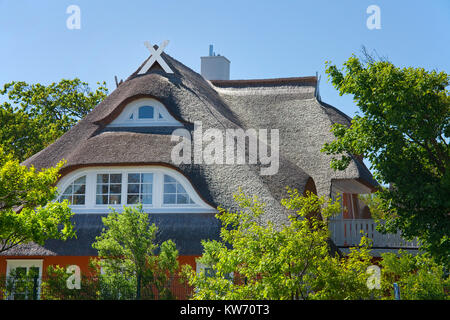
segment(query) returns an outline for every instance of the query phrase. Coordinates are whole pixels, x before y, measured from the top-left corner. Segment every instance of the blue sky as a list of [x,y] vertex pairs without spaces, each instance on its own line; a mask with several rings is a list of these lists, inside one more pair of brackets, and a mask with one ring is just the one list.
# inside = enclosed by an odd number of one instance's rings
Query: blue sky
[[[132,0],[126,1],[0,0],[0,85],[13,80],[47,84],[61,79],[78,77],[92,85],[99,81],[106,81],[111,92],[115,88],[114,77],[125,78],[135,70],[149,54],[143,43],[147,40],[156,45],[166,39],[171,40],[165,51],[196,71],[200,71],[200,56],[207,55],[209,44],[214,44],[215,51],[231,60],[231,79],[240,79],[309,76],[318,72],[322,77],[320,88],[322,99],[352,116],[358,111],[351,97],[341,97],[326,79],[324,61],[329,60],[340,66],[352,53],[359,54],[362,45],[387,57],[395,64],[401,66],[416,66],[450,72],[450,0],[413,1],[356,0],[262,1],[194,1],[150,1]],[[381,30],[370,30],[366,27],[367,7],[374,4],[381,8]],[[74,4],[81,8],[81,30],[71,30],[66,27],[67,7]]]

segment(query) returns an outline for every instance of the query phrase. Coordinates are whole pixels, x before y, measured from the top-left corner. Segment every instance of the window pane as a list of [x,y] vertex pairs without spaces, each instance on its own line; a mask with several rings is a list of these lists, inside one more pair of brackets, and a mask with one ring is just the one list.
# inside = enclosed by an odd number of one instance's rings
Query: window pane
[[96,198],[96,204],[108,204],[108,196],[106,195],[97,195]]
[[110,193],[113,194],[120,194],[121,192],[121,184],[111,184],[110,187]]
[[128,174],[128,183],[139,183],[140,181],[140,174],[136,173],[130,173],[132,174]]
[[74,185],[74,186],[73,190],[74,189],[73,193],[78,195],[85,194],[85,185]]
[[121,177],[123,176],[120,174],[111,174],[110,177],[110,183],[121,183],[122,181]]
[[190,198],[186,195],[188,194],[177,194],[177,204],[187,204],[188,202],[188,198]]
[[167,182],[176,182],[176,180],[170,176],[166,175],[164,175],[164,180],[165,184]]
[[177,193],[186,193],[185,189],[184,188],[181,184],[177,183],[176,189],[177,187]]
[[142,189],[141,193],[146,194],[151,194],[152,192],[152,184],[142,184]]
[[153,119],[154,117],[154,108],[150,106],[142,106],[144,107],[140,107],[139,110],[138,115],[139,119]]
[[86,176],[82,176],[84,177],[81,177],[74,181],[74,184],[86,184]]
[[176,193],[176,184],[164,184],[164,193]]
[[140,190],[139,192],[139,186],[141,185],[137,184],[128,184],[128,193],[139,194]]
[[107,194],[109,191],[109,186],[106,184],[100,184],[98,185],[97,186],[97,194]]
[[137,204],[139,201],[139,195],[128,195],[127,198],[127,203],[130,204]]
[[73,192],[73,186],[71,183],[71,185],[67,187],[63,193],[65,195],[71,195]]
[[29,274],[34,277],[39,276],[39,272],[40,268],[38,267],[30,267]]
[[97,183],[109,183],[109,175],[107,174],[97,174]]
[[152,183],[153,181],[153,174],[149,173],[145,173],[143,174],[142,175],[142,181],[140,182],[147,183]]
[[75,195],[74,197],[73,195],[73,203],[71,204],[78,205],[84,205],[85,203],[85,196],[83,195],[79,196]]
[[141,203],[144,204],[152,204],[152,196],[151,194],[149,195],[144,195],[143,194],[142,199]]
[[15,270],[15,274],[17,277],[21,277],[25,276],[27,272],[27,268],[25,267],[18,267],[13,270]]
[[109,198],[109,204],[119,204],[121,203],[121,199],[120,195],[111,195]]
[[175,204],[176,202],[176,195],[174,194],[165,194],[164,197],[164,204]]

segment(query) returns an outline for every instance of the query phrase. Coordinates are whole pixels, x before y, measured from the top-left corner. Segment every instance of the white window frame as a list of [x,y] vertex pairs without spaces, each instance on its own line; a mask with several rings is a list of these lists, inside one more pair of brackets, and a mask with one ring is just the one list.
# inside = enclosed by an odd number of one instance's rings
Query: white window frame
[[[73,200],[73,197],[78,196],[84,196],[85,200],[86,202],[86,198],[85,198],[86,194],[86,189],[84,193],[85,194],[75,194],[73,188],[72,191],[70,195],[72,198]],[[77,180],[82,177],[84,176],[80,176],[80,177],[72,181],[72,183],[68,185],[67,186],[66,188],[72,185]],[[64,195],[62,192],[58,197],[59,201]],[[86,182],[84,184],[86,187]],[[66,190],[61,191],[63,192]],[[66,196],[68,195],[66,194],[65,194]]]
[[[128,202],[128,194],[129,196],[128,188],[130,184],[133,185],[139,185],[139,192],[137,193],[131,193],[131,195],[138,196],[139,198],[144,195],[151,195],[152,203],[150,204],[144,204],[147,206],[152,206],[153,204],[153,200],[154,180],[154,174],[152,173],[147,173],[137,172],[133,173],[129,172],[131,173],[127,173],[127,177],[126,182],[127,190],[125,190],[126,194],[126,199],[127,203],[125,204],[129,205]],[[138,174],[139,176],[139,182],[130,183],[129,180],[129,175],[132,174]],[[151,174],[152,176],[151,183],[147,182],[141,181],[141,176],[145,174]],[[151,186],[151,192],[149,193],[145,193],[141,190],[143,185],[148,185],[150,184]]]
[[[178,171],[162,166],[132,166],[128,167],[92,167],[79,169],[63,177],[57,184],[59,195],[64,191],[66,187],[81,176],[86,175],[85,205],[70,205],[72,211],[76,213],[108,213],[112,207],[119,212],[123,211],[123,206],[133,206],[136,204],[127,204],[128,186],[128,173],[153,173],[152,196],[152,204],[142,204],[144,210],[148,210],[151,213],[214,213],[218,211],[208,204],[200,197],[186,177]],[[117,174],[122,173],[121,204],[96,204],[97,174]],[[194,203],[192,204],[163,204],[164,186],[164,175],[168,175],[172,177],[180,183]]]
[[[19,267],[26,268],[28,274],[30,267],[35,267],[39,268],[38,289],[37,295],[37,299],[40,299],[41,288],[40,287],[42,278],[43,264],[43,259],[6,259],[7,263],[7,267],[6,274],[8,280],[9,278],[12,270],[13,270]],[[14,293],[7,298],[10,299],[14,299]]]
[[[143,127],[154,126],[161,127],[170,126],[168,127],[174,126],[178,127],[183,126],[182,123],[177,120],[169,113],[167,109],[162,103],[155,99],[149,98],[142,98],[134,101],[128,104],[123,110],[117,118],[107,125],[107,127]],[[154,117],[151,119],[147,118],[143,119],[138,119],[139,108],[145,106],[150,106],[154,108]],[[159,119],[159,114],[162,114],[163,119]],[[133,115],[133,119],[129,119],[131,115]]]
[[[165,207],[173,207],[186,206],[186,207],[190,206],[194,206],[196,204],[187,203],[189,204],[168,204],[164,203],[164,196],[166,193],[164,192],[164,188],[166,183],[164,180],[165,173],[164,175],[163,173],[162,180],[163,187],[162,194],[163,198],[162,199],[162,206]],[[177,183],[181,184],[182,187],[184,187],[184,185],[180,183],[176,178],[175,181],[175,189],[177,185]],[[177,198],[178,193],[177,191],[174,193],[170,193],[168,194],[175,195],[175,198]],[[191,200],[193,200],[190,196],[190,194],[185,188],[186,193]],[[170,174],[169,176],[171,176]]]
[[[124,195],[123,197],[124,189],[123,191],[124,185],[124,174],[120,172],[99,172],[95,174],[95,197],[94,202],[95,200],[95,205],[102,206],[120,206],[126,203],[122,202],[124,201]],[[97,186],[98,184],[97,179],[97,175],[101,175],[108,174],[108,175],[115,174],[121,174],[121,180],[120,184],[121,186],[120,201],[121,200],[119,204],[97,204],[96,199],[97,195],[106,195],[104,194],[97,194]],[[112,184],[109,176],[108,181],[108,190],[110,189],[110,185]],[[109,190],[107,195],[109,199],[111,194]],[[115,184],[119,184],[117,183],[112,183]],[[100,183],[103,184],[105,183]],[[86,188],[87,189],[87,185]],[[87,190],[86,191],[87,194]]]

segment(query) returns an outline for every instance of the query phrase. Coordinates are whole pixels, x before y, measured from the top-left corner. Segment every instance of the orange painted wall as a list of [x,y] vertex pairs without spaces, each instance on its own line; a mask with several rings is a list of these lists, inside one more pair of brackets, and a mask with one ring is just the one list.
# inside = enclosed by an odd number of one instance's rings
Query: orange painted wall
[[85,274],[88,272],[88,267],[89,261],[91,257],[87,256],[0,256],[0,274],[2,275],[6,274],[7,260],[13,260],[17,259],[26,260],[43,259],[43,271],[44,275],[49,265],[58,265],[64,267],[71,265],[78,265],[80,268],[82,273]]
[[[26,260],[43,259],[43,275],[45,277],[48,266],[53,265],[58,265],[64,267],[71,265],[77,265],[80,267],[82,275],[90,275],[89,263],[90,259],[96,256],[24,256],[0,256],[0,276],[6,275],[7,265],[7,260]],[[187,299],[191,296],[193,288],[189,287],[186,287],[186,284],[178,283],[173,283],[171,289],[177,298],[178,299]],[[196,271],[196,266],[195,259],[200,256],[179,256],[178,259],[180,266],[188,264]]]
[[[36,259],[43,259],[43,273],[45,273],[49,265],[58,265],[64,267],[71,265],[77,265],[81,268],[81,273],[85,275],[89,273],[89,262],[91,258],[95,258],[95,256],[0,256],[0,275],[5,275],[7,266],[7,260],[20,259],[27,259],[31,260]],[[200,256],[180,256],[178,259],[180,265],[189,264],[195,269],[196,266],[195,259]]]

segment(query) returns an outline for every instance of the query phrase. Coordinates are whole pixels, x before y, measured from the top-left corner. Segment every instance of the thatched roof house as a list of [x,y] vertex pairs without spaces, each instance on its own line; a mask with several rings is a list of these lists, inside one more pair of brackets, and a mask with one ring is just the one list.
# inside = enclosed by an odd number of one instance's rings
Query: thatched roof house
[[[62,171],[62,177],[58,185],[63,194],[79,204],[72,207],[76,213],[74,219],[78,238],[64,242],[48,241],[43,247],[32,244],[17,247],[3,254],[10,256],[92,256],[97,254],[91,245],[102,228],[101,217],[106,215],[108,204],[120,207],[135,196],[152,196],[148,209],[151,220],[156,222],[160,229],[159,240],[174,239],[182,256],[199,256],[202,250],[200,239],[218,239],[219,225],[214,216],[216,206],[237,209],[232,196],[240,187],[246,194],[256,195],[267,204],[266,218],[279,223],[286,221],[287,213],[280,205],[280,200],[286,196],[285,187],[297,188],[301,192],[308,190],[329,196],[336,191],[355,194],[370,192],[377,184],[361,160],[354,158],[346,171],[335,172],[330,167],[330,157],[319,151],[324,143],[334,138],[329,129],[334,122],[350,125],[351,119],[335,108],[320,101],[316,94],[318,82],[316,77],[306,77],[251,80],[208,80],[163,52],[161,56],[174,73],[167,73],[156,62],[147,72],[141,72],[147,60],[86,117],[54,143],[25,161],[24,165],[42,168],[54,166],[64,158],[67,162]],[[172,133],[178,129],[187,129],[192,135],[196,123],[201,123],[203,131],[210,129],[279,130],[279,163],[277,172],[272,175],[261,175],[261,168],[268,166],[260,162],[239,164],[194,163],[195,151],[191,156],[191,163],[177,163],[173,161],[172,150],[180,141],[172,141]],[[166,188],[176,185],[164,175],[172,176],[182,187],[177,195],[184,200],[165,207]],[[142,192],[145,183],[142,172],[153,174],[150,186],[157,188],[164,183],[164,191]],[[151,112],[147,119],[162,121],[149,124],[137,121],[141,111],[143,120],[146,112]],[[141,180],[132,185],[131,174],[141,174]],[[153,110],[134,109],[153,102]],[[138,184],[141,188],[133,194],[129,191]],[[154,199],[159,193],[164,200]],[[122,181],[114,183],[119,174]]]

